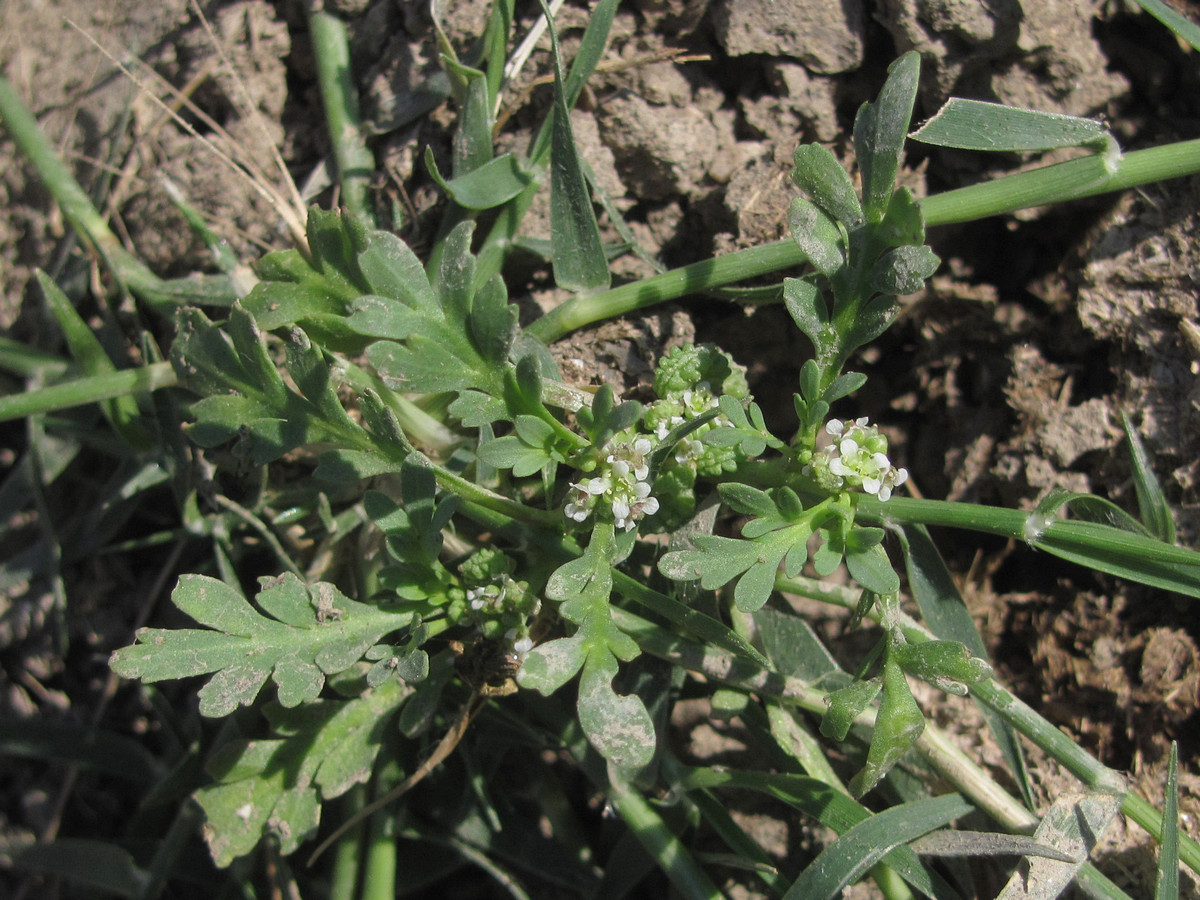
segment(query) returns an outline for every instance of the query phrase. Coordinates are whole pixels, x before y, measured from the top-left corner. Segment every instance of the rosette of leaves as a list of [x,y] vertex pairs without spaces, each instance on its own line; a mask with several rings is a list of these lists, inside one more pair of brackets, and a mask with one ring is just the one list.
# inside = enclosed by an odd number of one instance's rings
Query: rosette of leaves
[[[916,93],[920,56],[911,51],[894,62],[876,102],[863,104],[856,117],[853,139],[862,178],[862,198],[856,194],[849,176],[829,150],[818,144],[801,145],[795,152],[793,180],[807,197],[794,199],[789,212],[791,234],[815,270],[813,274],[784,280],[785,305],[797,325],[813,344],[819,376],[817,390],[802,399],[806,402],[831,401],[822,395],[839,377],[851,352],[880,336],[892,322],[898,309],[896,296],[917,291],[940,264],[937,257],[924,243],[924,224],[919,205],[907,189],[894,187]],[[815,432],[819,416],[801,414]]]

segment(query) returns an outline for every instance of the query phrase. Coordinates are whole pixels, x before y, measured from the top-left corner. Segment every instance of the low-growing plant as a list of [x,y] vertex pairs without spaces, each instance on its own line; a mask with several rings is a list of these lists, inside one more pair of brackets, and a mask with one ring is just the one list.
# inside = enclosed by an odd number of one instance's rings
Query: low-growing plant
[[[848,368],[940,265],[925,228],[1109,191],[1200,170],[1200,141],[1123,154],[1100,123],[955,99],[911,138],[983,151],[1085,147],[1081,158],[920,200],[896,183],[918,86],[919,56],[897,58],[876,100],[859,109],[853,132],[858,184],[824,145],[796,148],[790,239],[612,288],[606,247],[569,116],[603,51],[617,2],[600,1],[568,71],[553,30],[554,106],[526,155],[493,154],[492,131],[512,27],[512,3],[499,0],[475,59],[442,58],[459,115],[451,173],[434,172],[450,201],[439,239],[425,259],[369,219],[352,101],[329,76],[346,210],[309,209],[303,246],[263,256],[244,294],[227,274],[164,283],[124,252],[60,167],[8,87],[0,84],[0,114],[80,232],[152,314],[172,314],[174,340],[163,355],[148,341],[145,368],[118,370],[50,278],[41,283],[82,375],[0,401],[8,419],[97,401],[144,485],[170,480],[186,535],[212,541],[211,559],[179,578],[170,599],[196,626],[145,627],[110,659],[114,673],[146,684],[204,675],[198,711],[226,724],[172,762],[205,771],[195,796],[211,856],[223,868],[254,854],[305,854],[336,844],[336,895],[395,895],[397,847],[407,840],[445,852],[413,865],[414,878],[434,877],[445,855],[481,865],[515,896],[527,896],[506,871],[523,868],[580,896],[620,893],[620,865],[598,874],[586,843],[558,813],[565,795],[544,751],[570,757],[633,840],[612,850],[639,874],[635,842],[684,897],[716,897],[711,863],[745,866],[772,896],[828,898],[870,873],[888,896],[959,896],[938,855],[1011,855],[1030,860],[1000,896],[1055,897],[1074,880],[1095,896],[1125,896],[1089,864],[1086,852],[1118,811],[1135,820],[1197,870],[1200,848],[1107,769],[994,680],[982,643],[926,526],[1003,536],[1074,563],[1191,598],[1200,597],[1200,553],[1175,546],[1172,519],[1131,427],[1141,507],[1136,517],[1098,497],[1056,492],[1031,512],[904,497],[908,473],[890,459],[888,437],[853,408],[866,376]],[[611,385],[568,385],[547,348],[569,331],[640,308],[785,270],[777,296],[813,350],[801,367],[790,427],[766,421],[738,364],[717,345],[678,346],[658,361],[649,402],[622,399]],[[716,714],[739,715],[776,762],[773,770],[685,767],[664,739],[673,704],[682,695],[708,697]],[[715,798],[727,787],[765,792],[840,834],[804,871],[780,871]],[[524,211],[549,180],[553,279],[574,297],[522,327],[502,269]],[[1007,760],[1016,798],[927,720],[909,685],[912,678],[978,702]],[[843,670],[784,594],[840,605],[879,625],[879,641],[854,673]],[[1033,812],[1018,736],[1030,740],[1081,778],[1082,789],[1040,817]],[[176,839],[128,874],[135,896],[160,888],[181,843]],[[705,827],[728,848],[714,857],[689,850],[689,835]],[[990,817],[992,833],[945,829],[975,808]],[[846,785],[824,755],[833,746],[855,760]],[[285,549],[280,532],[299,523],[313,549]],[[317,48],[326,61],[345,49],[336,26]]]

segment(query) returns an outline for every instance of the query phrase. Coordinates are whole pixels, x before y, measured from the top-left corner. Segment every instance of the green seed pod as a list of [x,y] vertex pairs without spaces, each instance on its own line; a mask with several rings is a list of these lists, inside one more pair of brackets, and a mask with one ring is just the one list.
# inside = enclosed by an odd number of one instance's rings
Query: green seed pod
[[894,647],[884,667],[883,680],[883,694],[865,767],[851,781],[849,787],[854,797],[861,797],[875,786],[911,747],[923,731],[925,724],[923,714],[912,695],[902,668],[893,659]]

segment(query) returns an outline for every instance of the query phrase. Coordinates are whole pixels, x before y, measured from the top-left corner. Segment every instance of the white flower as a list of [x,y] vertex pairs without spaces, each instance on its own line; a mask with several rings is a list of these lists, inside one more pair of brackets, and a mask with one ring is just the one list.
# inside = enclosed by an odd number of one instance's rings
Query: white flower
[[886,453],[888,440],[874,426],[870,426],[865,416],[852,421],[846,420],[830,420],[824,429],[835,441],[823,451],[814,456],[812,464],[806,468],[823,487],[829,490],[859,489],[884,501],[889,499],[894,488],[904,483],[908,477],[907,470],[892,465]]

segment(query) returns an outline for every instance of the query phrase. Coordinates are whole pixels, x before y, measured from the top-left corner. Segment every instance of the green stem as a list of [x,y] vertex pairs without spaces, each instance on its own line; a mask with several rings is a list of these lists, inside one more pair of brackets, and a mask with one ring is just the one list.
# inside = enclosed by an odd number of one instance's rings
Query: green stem
[[370,221],[368,214],[368,188],[375,169],[374,157],[367,147],[361,130],[357,91],[354,84],[346,25],[338,16],[320,10],[319,4],[309,3],[309,24],[323,108],[337,166],[342,204],[353,214],[365,222]]
[[390,815],[378,815],[373,817],[365,861],[361,900],[392,900],[396,895],[397,854],[396,839],[390,826]]
[[[970,690],[977,699],[996,711],[1032,742],[1060,762],[1092,789],[1125,792],[1121,811],[1142,827],[1157,841],[1162,839],[1162,817],[1152,804],[1132,791],[1127,792],[1119,775],[1102,764],[994,679],[971,686]],[[853,610],[858,607],[859,591],[806,578],[783,579],[776,580],[777,589]],[[1186,835],[1180,834],[1180,858],[1195,871],[1200,872],[1200,844]],[[923,627],[910,620],[902,626],[907,639],[914,643],[934,639]],[[1010,812],[1017,818],[1029,815],[1018,803]],[[1016,820],[997,819],[1010,828],[1021,824]],[[878,613],[873,610],[868,617],[878,620]]]
[[177,377],[169,362],[158,362],[142,367],[82,378],[66,383],[8,396],[0,397],[0,421],[21,418],[31,415],[65,409],[139,392],[174,386],[177,382]]
[[639,791],[613,778],[607,789],[607,797],[635,837],[667,875],[673,886],[681,896],[690,900],[719,900],[721,893],[699,866],[681,841],[667,826],[657,812]]
[[1007,176],[991,181],[934,195],[919,202],[928,226],[959,223],[1020,210],[1085,198],[1200,172],[1200,138],[1126,153],[1118,161],[1112,174],[1106,170],[1103,158],[1097,154]]
[[[1101,156],[1094,155],[1004,177],[925,198],[920,203],[926,226],[958,223],[1045,205],[1079,199],[1200,172],[1200,139],[1130,152],[1122,157],[1110,175]],[[794,241],[785,240],[758,246],[694,264],[598,294],[572,298],[526,329],[548,344],[585,325],[695,293],[709,291],[749,278],[773,273],[804,263],[804,256]]]
[[569,300],[529,326],[526,330],[549,344],[570,332],[593,322],[623,314],[687,295],[704,292],[735,282],[774,272],[800,264],[804,260],[801,251],[792,240],[774,242],[703,261],[593,295],[582,295]]
[[77,182],[8,80],[0,76],[0,116],[18,149],[33,167],[38,178],[51,194],[76,233],[95,248],[106,260],[117,277],[131,289],[148,299],[153,298],[162,281],[123,247],[87,194]]

